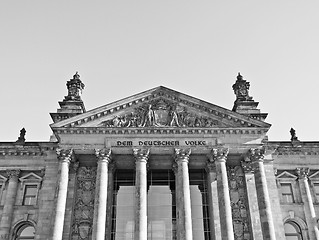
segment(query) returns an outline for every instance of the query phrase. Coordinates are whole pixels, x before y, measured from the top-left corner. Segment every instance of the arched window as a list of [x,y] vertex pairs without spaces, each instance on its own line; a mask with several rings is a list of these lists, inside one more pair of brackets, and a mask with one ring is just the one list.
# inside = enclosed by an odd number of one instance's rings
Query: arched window
[[285,234],[286,240],[302,240],[302,236],[300,227],[294,222],[290,221],[284,224]]
[[24,224],[18,228],[16,234],[15,240],[33,240],[35,236],[35,228],[30,224]]

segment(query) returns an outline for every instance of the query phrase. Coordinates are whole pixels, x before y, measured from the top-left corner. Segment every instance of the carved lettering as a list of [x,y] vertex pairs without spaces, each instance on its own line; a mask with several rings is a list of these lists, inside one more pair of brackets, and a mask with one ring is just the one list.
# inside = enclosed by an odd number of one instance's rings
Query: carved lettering
[[185,141],[186,146],[187,145],[196,146],[205,146],[206,145],[206,141]]

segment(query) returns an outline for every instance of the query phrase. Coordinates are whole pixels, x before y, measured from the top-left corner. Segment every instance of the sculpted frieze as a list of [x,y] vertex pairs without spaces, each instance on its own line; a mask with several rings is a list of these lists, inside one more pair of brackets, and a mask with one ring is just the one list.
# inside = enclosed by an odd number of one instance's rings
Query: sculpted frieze
[[134,109],[132,112],[121,115],[118,115],[112,118],[101,123],[100,126],[107,127],[211,127],[221,125],[217,120],[204,116],[199,116],[189,111],[187,107],[164,99],[157,99],[144,104]]

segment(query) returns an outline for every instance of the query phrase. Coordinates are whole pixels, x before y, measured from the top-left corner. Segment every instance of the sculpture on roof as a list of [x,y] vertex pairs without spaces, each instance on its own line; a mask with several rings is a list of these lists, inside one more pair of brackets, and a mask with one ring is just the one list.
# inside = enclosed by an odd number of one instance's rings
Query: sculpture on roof
[[235,83],[232,87],[236,96],[236,101],[252,101],[252,97],[249,96],[249,91],[250,83],[243,79],[243,77],[239,72],[237,78],[237,79]]
[[15,142],[20,143],[24,143],[25,141],[25,136],[26,132],[25,128],[23,128],[20,130],[20,134],[17,141]]
[[295,129],[291,128],[290,131],[291,137],[291,141],[295,141],[299,139],[297,138]]

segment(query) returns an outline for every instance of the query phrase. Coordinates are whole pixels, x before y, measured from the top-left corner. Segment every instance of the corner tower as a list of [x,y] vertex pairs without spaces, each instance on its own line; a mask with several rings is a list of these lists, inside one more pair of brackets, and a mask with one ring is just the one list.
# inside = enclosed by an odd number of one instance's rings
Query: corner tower
[[243,77],[239,72],[235,83],[232,87],[236,96],[236,98],[232,111],[245,115],[251,118],[263,121],[265,120],[268,114],[269,113],[261,113],[259,108],[258,110],[257,107],[259,103],[260,102],[254,102],[253,97],[249,96],[249,91],[250,83],[243,79]]
[[64,97],[63,101],[59,101],[60,108],[56,110],[58,111],[55,113],[50,113],[51,118],[54,122],[55,123],[82,113],[86,112],[84,104],[81,98],[82,90],[83,90],[85,86],[80,79],[80,75],[76,72],[72,79],[68,80],[66,84],[68,92],[68,95]]

